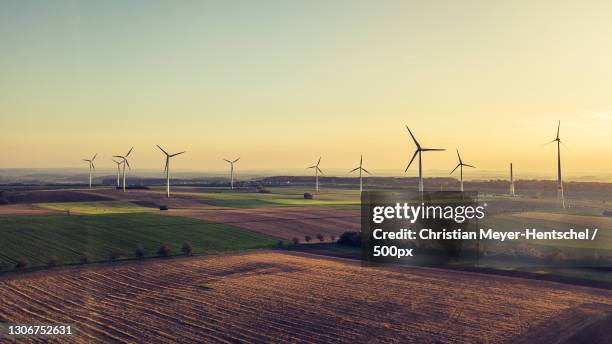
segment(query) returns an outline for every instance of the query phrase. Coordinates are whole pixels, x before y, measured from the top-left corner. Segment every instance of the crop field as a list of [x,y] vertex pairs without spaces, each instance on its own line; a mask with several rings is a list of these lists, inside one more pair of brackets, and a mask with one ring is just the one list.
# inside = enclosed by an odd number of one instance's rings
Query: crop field
[[612,291],[575,287],[546,282],[439,270],[412,268],[377,269],[342,260],[268,252],[123,263],[119,265],[33,273],[27,276],[0,280],[0,321],[15,323],[72,323],[75,329],[74,342],[110,341],[120,343],[152,342],[161,343],[187,342],[254,343],[276,342],[341,343],[380,342],[384,343],[463,342],[496,343],[530,338],[549,343],[582,335],[586,331],[600,331],[610,325],[609,313],[612,306]]
[[339,237],[344,231],[360,231],[360,212],[355,210],[314,207],[267,207],[262,208],[192,209],[171,211],[164,214],[168,215],[192,218],[234,226],[276,237],[287,239],[297,238],[303,240],[306,235],[310,236],[316,241],[316,234],[322,234],[325,241],[331,241],[332,236]]
[[175,217],[169,217],[146,213],[70,216],[58,215],[24,216],[0,216],[0,236],[2,240],[0,248],[0,263],[5,270],[15,269],[18,261],[26,259],[28,267],[45,266],[53,259],[57,265],[77,263],[86,255],[89,261],[108,261],[111,255],[115,255],[114,259],[129,258],[135,257],[135,251],[140,245],[144,250],[144,256],[155,256],[159,247],[163,244],[168,245],[171,254],[181,254],[181,247],[186,242],[193,244],[193,253],[210,253],[231,250],[239,250],[272,247],[278,243],[278,239],[223,224],[212,224],[194,219]]
[[358,209],[360,202],[360,195],[358,190],[335,189],[323,190],[319,193],[314,195],[314,199],[303,199],[304,192],[314,193],[312,190],[304,188],[269,188],[270,193],[260,193],[253,191],[219,189],[204,188],[200,189],[194,188],[176,189],[183,195],[187,195],[200,198],[204,203],[216,206],[240,208],[247,207],[301,206],[323,206]]
[[85,214],[89,215],[102,214],[135,213],[142,212],[148,212],[158,210],[151,207],[143,207],[131,202],[119,201],[105,201],[103,202],[75,202],[53,203],[43,203],[35,204],[40,208],[71,213],[72,214]]

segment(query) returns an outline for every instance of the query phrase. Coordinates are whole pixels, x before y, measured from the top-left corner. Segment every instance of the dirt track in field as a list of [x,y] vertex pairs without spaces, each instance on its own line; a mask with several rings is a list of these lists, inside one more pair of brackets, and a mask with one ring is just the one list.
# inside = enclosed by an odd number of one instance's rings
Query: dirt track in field
[[[147,342],[164,343],[180,342],[261,343],[269,342],[342,343],[377,342],[387,343],[460,342],[502,342],[530,335],[550,339],[571,328],[582,328],[590,318],[599,317],[612,307],[612,292],[539,281],[430,269],[408,268],[378,269],[361,267],[358,263],[336,259],[271,252],[125,263],[87,268],[74,268],[0,279],[0,320],[15,323],[73,323],[76,328],[75,342],[110,341],[121,343]],[[549,324],[572,318],[573,323],[561,328]],[[591,316],[571,316],[585,313]]]
[[173,216],[181,216],[226,224],[289,240],[295,237],[303,240],[305,235],[309,235],[317,242],[316,235],[319,233],[323,235],[326,241],[331,241],[331,236],[339,237],[344,231],[360,231],[360,211],[336,209],[324,207],[280,207],[258,208],[240,208],[200,207],[202,208],[183,209],[164,213]]

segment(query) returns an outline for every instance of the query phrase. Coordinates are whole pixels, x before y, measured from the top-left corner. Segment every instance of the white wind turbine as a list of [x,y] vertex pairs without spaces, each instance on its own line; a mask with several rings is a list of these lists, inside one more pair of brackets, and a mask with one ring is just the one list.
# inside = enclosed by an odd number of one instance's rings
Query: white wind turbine
[[167,197],[170,197],[170,170],[169,166],[170,158],[185,153],[185,151],[173,154],[170,154],[164,150],[161,146],[157,145],[156,145],[166,156],[164,172],[166,173],[166,177],[167,181],[166,190]]
[[90,159],[83,159],[83,161],[85,161],[89,163],[89,187],[91,190],[92,186],[92,169],[95,170],[95,166],[93,162],[95,159],[97,155],[97,153],[95,153],[93,157]]
[[319,192],[320,191],[319,184],[319,173],[322,174],[323,174],[322,170],[319,168],[320,160],[321,162],[321,157],[320,157],[315,165],[308,167],[307,168],[307,169],[311,169],[311,168],[315,170],[315,192]]
[[125,156],[120,155],[114,156],[112,156],[118,158],[122,159],[123,167],[123,192],[127,191],[126,190],[126,164],[128,168],[131,169],[131,166],[130,166],[127,158],[131,153],[133,149],[133,147],[132,147]]
[[457,148],[457,154],[459,162],[458,163],[456,167],[452,170],[450,174],[454,174],[453,173],[458,167],[460,170],[460,191],[462,192],[464,191],[463,174],[463,166],[469,167],[471,168],[475,168],[475,166],[463,163],[458,150]]
[[515,189],[514,179],[513,174],[513,165],[514,164],[510,163],[510,196],[516,196]]
[[240,160],[240,157],[236,159],[232,161],[231,161],[227,159],[222,159],[224,160],[230,164],[230,188],[233,189],[234,189],[234,163],[235,163]]
[[364,191],[363,190],[362,173],[363,172],[364,172],[370,175],[371,173],[362,167],[363,160],[363,156],[361,154],[359,166],[348,172],[351,173],[358,170],[359,170],[359,178],[360,192]]
[[408,126],[406,126],[407,129],[415,144],[417,149],[416,150],[405,170],[406,173],[408,169],[414,160],[418,153],[419,159],[419,192],[423,193],[423,187],[422,164],[422,152],[431,151],[445,151],[445,149],[425,148],[421,147],[421,146],[414,136],[410,130]]
[[118,161],[114,159],[112,159],[113,162],[117,164],[117,176],[116,187],[119,188],[120,186],[120,181],[121,163],[122,165],[123,161]]
[[556,138],[546,144],[549,144],[555,142],[557,143],[557,166],[558,178],[557,195],[562,204],[562,207],[565,208],[565,201],[564,197],[562,177],[561,168],[560,147],[561,141],[559,134],[560,134],[560,122],[559,120]]

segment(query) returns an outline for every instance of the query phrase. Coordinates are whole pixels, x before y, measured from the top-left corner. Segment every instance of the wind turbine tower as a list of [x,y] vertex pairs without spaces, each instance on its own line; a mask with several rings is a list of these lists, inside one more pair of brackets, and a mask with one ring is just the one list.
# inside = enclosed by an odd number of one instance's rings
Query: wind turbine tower
[[127,191],[126,190],[126,164],[128,168],[131,169],[131,167],[127,158],[131,153],[133,149],[133,147],[132,147],[125,156],[120,155],[114,156],[112,156],[118,158],[122,159],[123,167],[122,171],[123,173],[123,192]]
[[360,192],[364,191],[363,190],[363,186],[362,173],[363,171],[369,175],[372,174],[362,167],[363,160],[363,156],[361,156],[359,166],[348,172],[351,173],[358,170],[359,170],[359,182]]
[[120,186],[120,182],[121,164],[124,162],[122,161],[118,161],[114,159],[112,159],[113,162],[117,164],[117,174],[116,187],[119,188]]
[[418,153],[419,159],[419,192],[423,192],[423,186],[422,163],[422,152],[431,151],[445,151],[445,149],[425,148],[421,147],[421,146],[414,136],[410,130],[408,126],[406,126],[406,127],[416,146],[416,150],[405,170],[406,173],[408,169],[411,165]]
[[323,173],[319,167],[320,161],[321,161],[321,157],[320,157],[315,165],[308,167],[307,168],[307,169],[311,169],[311,168],[315,170],[315,192],[319,192],[320,191],[319,184],[319,173],[322,174],[324,174]]
[[227,159],[222,159],[224,160],[230,164],[230,188],[233,189],[234,189],[234,163],[235,163],[240,160],[240,157],[236,159],[232,161],[231,161]]
[[562,143],[560,137],[560,122],[559,120],[556,138],[549,142],[548,144],[551,143],[556,142],[557,144],[557,169],[558,175],[557,184],[557,196],[560,201],[561,201],[563,209],[564,207],[565,209],[565,203],[563,187],[561,167],[560,148],[560,144]]
[[515,191],[515,187],[513,175],[513,165],[514,164],[510,163],[510,196],[516,196]]
[[85,161],[89,163],[89,187],[91,190],[92,186],[92,170],[95,170],[95,166],[93,162],[95,159],[97,155],[97,153],[95,153],[93,157],[90,159],[83,159],[83,161]]
[[166,182],[167,180],[166,187],[166,191],[167,197],[170,197],[170,166],[169,168],[170,158],[185,153],[185,151],[180,152],[178,153],[170,154],[166,151],[160,146],[156,145],[165,155],[166,156],[165,163],[164,171],[166,174]]
[[458,167],[460,170],[460,191],[462,192],[464,191],[463,174],[463,166],[469,167],[471,168],[475,168],[475,166],[463,163],[458,150],[457,148],[458,163],[456,167],[452,170],[450,174],[452,174]]

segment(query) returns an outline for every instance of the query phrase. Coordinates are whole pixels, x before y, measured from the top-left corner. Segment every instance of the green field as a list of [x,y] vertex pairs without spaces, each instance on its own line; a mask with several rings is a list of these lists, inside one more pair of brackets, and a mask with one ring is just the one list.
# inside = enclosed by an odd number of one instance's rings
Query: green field
[[304,199],[303,195],[306,192],[313,193],[312,190],[304,188],[277,188],[268,188],[271,193],[259,193],[254,191],[232,190],[216,188],[208,188],[196,189],[198,188],[176,189],[183,194],[198,197],[204,203],[217,206],[232,207],[259,207],[282,206],[329,206],[337,208],[351,208],[358,209],[360,204],[360,194],[358,190],[335,189],[323,190],[319,193],[314,195],[314,199]]
[[208,223],[198,220],[174,217],[169,217],[147,213],[69,216],[61,215],[37,216],[20,216],[0,217],[0,234],[2,241],[0,248],[0,262],[3,271],[15,269],[17,260],[27,260],[29,267],[46,266],[51,259],[55,259],[59,265],[78,263],[85,253],[91,262],[109,260],[112,254],[119,254],[119,259],[134,258],[136,248],[141,245],[145,251],[145,256],[156,256],[158,248],[163,244],[169,245],[172,255],[182,254],[181,249],[183,243],[190,242],[193,246],[193,253],[208,253],[272,247],[278,243],[279,239],[224,225]]
[[77,202],[55,203],[37,203],[36,206],[46,209],[74,213],[91,215],[104,214],[110,214],[133,213],[157,211],[159,209],[153,208],[143,207],[130,202],[120,201],[103,201],[101,202]]

